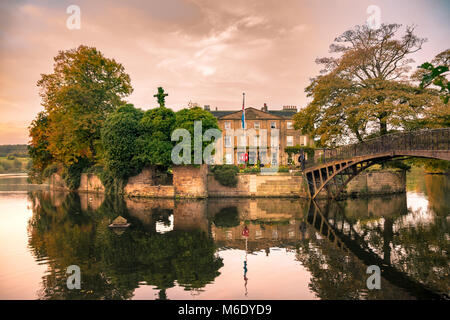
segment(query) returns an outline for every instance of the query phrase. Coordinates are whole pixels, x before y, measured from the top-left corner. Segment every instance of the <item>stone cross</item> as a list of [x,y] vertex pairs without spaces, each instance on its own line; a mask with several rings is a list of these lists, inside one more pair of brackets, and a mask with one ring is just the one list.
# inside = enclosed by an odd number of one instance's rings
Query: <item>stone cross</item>
[[161,108],[165,106],[165,97],[169,95],[166,93],[164,93],[164,89],[162,87],[158,87],[158,93],[153,96],[156,97],[158,102]]

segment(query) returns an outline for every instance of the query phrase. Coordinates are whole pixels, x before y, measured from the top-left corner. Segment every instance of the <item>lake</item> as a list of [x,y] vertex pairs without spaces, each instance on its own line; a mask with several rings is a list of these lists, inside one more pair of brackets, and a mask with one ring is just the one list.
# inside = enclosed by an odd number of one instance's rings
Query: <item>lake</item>
[[[442,297],[450,291],[449,263],[450,217],[450,177],[443,175],[426,175],[416,170],[409,174],[406,194],[331,202],[324,201],[314,202],[305,199],[269,198],[253,199],[235,198],[202,200],[162,199],[133,199],[95,194],[52,192],[47,186],[29,185],[24,175],[0,175],[0,299],[430,299]],[[69,289],[67,285],[67,268],[78,265],[81,276],[81,289]],[[381,269],[380,289],[368,289],[367,280],[371,275],[366,269],[373,264]],[[118,215],[126,218],[132,225],[125,229],[113,229],[108,226]]]

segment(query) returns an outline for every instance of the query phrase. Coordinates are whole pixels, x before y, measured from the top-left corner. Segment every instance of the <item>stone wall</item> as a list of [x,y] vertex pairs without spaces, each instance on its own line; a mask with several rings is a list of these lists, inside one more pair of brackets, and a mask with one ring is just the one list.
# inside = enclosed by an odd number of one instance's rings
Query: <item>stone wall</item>
[[377,195],[400,193],[406,192],[406,173],[403,171],[392,171],[384,170],[382,171],[367,171],[361,173],[350,181],[346,188],[346,192],[348,196]]
[[207,165],[193,166],[173,166],[173,183],[175,195],[176,197],[197,198],[204,198],[208,197],[207,179],[208,171],[209,170]]
[[89,174],[83,173],[80,180],[80,185],[78,189],[79,192],[88,192],[92,193],[95,192],[104,193],[105,189],[100,179],[97,175],[93,174]]
[[[286,173],[279,173],[275,175],[247,174],[237,174],[238,182],[236,187],[229,187],[223,186],[216,180],[212,174],[208,174],[208,168],[205,164],[201,166],[177,166],[173,168],[173,185],[154,185],[155,170],[146,169],[138,175],[130,178],[124,189],[125,194],[132,197],[167,198],[201,198],[214,197],[218,198],[227,197],[297,197],[308,198],[307,188],[302,176],[297,176]],[[352,197],[401,193],[406,192],[406,173],[399,171],[368,171],[360,174],[348,183],[343,195]],[[91,174],[82,174],[78,191],[88,193],[104,193],[105,189],[98,176]],[[55,190],[68,190],[60,175],[54,173],[50,179],[50,187]],[[319,198],[326,198],[328,193],[324,190],[319,194]]]
[[132,197],[141,197],[164,198],[171,198],[175,197],[174,188],[172,185],[155,185],[156,176],[156,172],[155,168],[148,167],[143,169],[141,173],[135,176],[129,178],[127,184],[124,188],[124,193]]
[[238,182],[236,187],[228,187],[221,185],[211,173],[208,177],[208,193],[210,197],[294,197],[307,196],[303,188],[303,180],[301,176],[295,176],[287,174],[268,175],[252,174],[238,174],[237,176]]
[[55,173],[51,175],[49,179],[49,185],[51,189],[56,190],[66,190],[68,189],[65,183],[60,174],[56,173]]

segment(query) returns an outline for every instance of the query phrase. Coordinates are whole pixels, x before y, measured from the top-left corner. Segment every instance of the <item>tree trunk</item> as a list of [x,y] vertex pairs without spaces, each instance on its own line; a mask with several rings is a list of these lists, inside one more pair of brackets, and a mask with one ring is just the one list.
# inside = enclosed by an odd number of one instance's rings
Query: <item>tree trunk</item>
[[378,119],[380,120],[380,135],[384,135],[387,134],[387,123],[383,116],[382,118]]

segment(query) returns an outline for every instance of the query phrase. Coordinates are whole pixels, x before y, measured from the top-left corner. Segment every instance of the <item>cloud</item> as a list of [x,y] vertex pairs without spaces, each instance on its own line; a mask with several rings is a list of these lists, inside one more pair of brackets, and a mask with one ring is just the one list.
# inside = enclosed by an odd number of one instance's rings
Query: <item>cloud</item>
[[[126,1],[75,1],[81,7],[81,30],[66,29],[66,8],[74,2],[66,0],[47,0],[43,1],[0,1],[0,120],[3,124],[13,122],[23,124],[3,126],[3,138],[19,136],[26,143],[26,126],[41,109],[36,83],[42,73],[51,73],[54,55],[59,51],[73,48],[83,44],[95,46],[106,55],[123,64],[131,78],[134,91],[128,100],[137,106],[145,109],[157,106],[153,96],[158,86],[163,86],[169,94],[166,104],[176,110],[185,107],[190,100],[222,109],[236,109],[240,107],[242,92],[246,92],[248,106],[260,107],[265,102],[272,108],[279,108],[283,105],[303,106],[308,102],[303,89],[309,84],[309,78],[315,76],[320,68],[313,63],[316,57],[327,55],[329,45],[338,34],[366,20],[366,9],[369,4],[378,4],[382,10],[382,19],[408,24],[418,23],[420,33],[430,39],[423,53],[429,56],[438,53],[447,42],[448,22],[444,15],[436,20],[434,11],[417,1],[358,1],[274,0],[246,0],[212,1],[208,0]],[[24,130],[20,136],[17,130]]]

